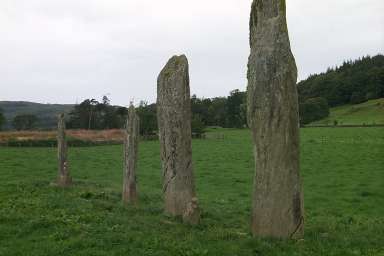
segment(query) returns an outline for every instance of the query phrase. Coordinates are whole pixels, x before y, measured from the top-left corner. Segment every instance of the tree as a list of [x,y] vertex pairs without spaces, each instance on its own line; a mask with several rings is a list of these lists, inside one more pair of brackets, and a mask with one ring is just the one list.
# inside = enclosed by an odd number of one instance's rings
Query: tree
[[69,114],[68,128],[73,129],[90,129],[95,127],[95,123],[93,118],[92,118],[95,108],[94,106],[96,102],[95,99],[87,99],[82,102],[74,107],[73,112],[72,110]]
[[105,105],[110,105],[110,100],[105,94],[102,98],[102,103]]
[[117,117],[117,128],[124,128],[127,116],[128,116],[128,109],[125,107],[117,107],[116,112],[115,110],[115,114]]
[[17,115],[13,120],[12,124],[15,129],[19,131],[22,130],[31,130],[35,128],[38,121],[38,119],[35,115],[29,114],[25,114],[23,115]]
[[5,125],[6,121],[6,119],[4,115],[3,114],[2,109],[0,109],[0,131],[1,131],[3,126]]
[[98,103],[95,99],[91,99],[88,103],[89,103],[88,106],[89,115],[88,122],[88,130],[92,129],[91,128],[92,120],[93,115],[95,111],[95,106],[99,104]]
[[200,115],[198,114],[193,114],[192,117],[191,124],[192,134],[194,134],[198,136],[199,138],[205,131],[205,125]]
[[75,106],[73,110],[69,114],[69,120],[67,126],[71,129],[89,129],[93,130],[110,129],[123,128],[127,114],[127,108],[123,107],[118,107],[110,105],[110,101],[107,96],[103,96],[102,101],[103,102],[99,102],[94,99],[87,99],[78,105]]
[[227,110],[227,126],[230,127],[241,128],[245,126],[246,119],[244,113],[241,112],[243,111],[242,106],[246,100],[246,94],[245,92],[241,92],[237,89],[230,92],[230,96],[227,98],[227,102],[226,106]]
[[227,110],[226,106],[227,100],[225,97],[218,97],[212,99],[212,102],[208,110],[210,118],[210,120],[209,125],[214,126],[218,126],[225,127],[226,125],[227,113],[226,109]]
[[301,103],[299,108],[300,112],[300,124],[303,125],[309,124],[309,123],[320,120],[329,116],[330,112],[329,106],[327,100],[323,98],[319,97],[317,98],[312,98],[307,100],[303,103]]
[[140,134],[143,135],[151,135],[156,133],[158,128],[157,123],[157,117],[156,104],[150,104],[150,105],[146,102],[142,101],[137,109],[137,113],[140,119]]
[[[354,93],[353,91],[350,101],[351,104],[359,104],[364,102],[367,101],[367,96],[364,92],[360,91],[355,91]],[[371,98],[373,98],[372,96]]]

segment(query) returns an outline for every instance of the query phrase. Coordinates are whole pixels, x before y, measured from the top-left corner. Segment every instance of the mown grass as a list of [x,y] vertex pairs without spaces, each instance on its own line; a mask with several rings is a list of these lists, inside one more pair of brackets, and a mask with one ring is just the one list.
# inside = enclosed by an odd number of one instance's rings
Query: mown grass
[[339,125],[384,125],[384,98],[373,100],[360,104],[354,105],[346,105],[338,107],[332,108],[330,112],[331,112],[329,117],[325,119],[315,122],[311,123],[311,125],[333,125],[335,120],[337,121]]
[[225,137],[212,135],[207,140],[193,140],[193,153],[197,191],[203,211],[201,226],[193,227],[183,225],[179,219],[168,218],[162,214],[161,175],[158,142],[141,142],[138,176],[140,203],[137,207],[124,206],[120,201],[122,181],[122,146],[106,146],[70,149],[70,166],[76,185],[72,188],[65,190],[49,186],[56,176],[56,150],[48,148],[0,148],[0,255],[173,255],[181,256],[204,255],[266,255],[384,255],[384,128],[312,128],[302,130],[302,172],[304,183],[306,216],[305,239],[298,241],[286,241],[251,238],[249,226],[253,169],[254,164],[249,130],[217,130]]

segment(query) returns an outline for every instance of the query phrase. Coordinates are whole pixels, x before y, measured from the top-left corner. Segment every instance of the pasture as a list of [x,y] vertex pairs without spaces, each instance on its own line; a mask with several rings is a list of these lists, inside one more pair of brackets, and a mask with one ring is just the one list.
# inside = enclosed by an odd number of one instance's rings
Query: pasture
[[384,99],[382,98],[368,101],[360,104],[352,105],[346,105],[335,107],[330,110],[330,116],[326,118],[319,121],[314,122],[310,125],[333,125],[334,121],[337,121],[339,125],[360,125],[358,126],[367,125],[384,125]]
[[145,141],[140,144],[138,168],[138,187],[140,202],[136,207],[124,206],[121,202],[122,176],[122,145],[73,148],[69,150],[69,166],[76,185],[68,189],[60,189],[49,185],[57,176],[56,148],[16,148],[0,147],[0,256],[24,255],[107,255],[196,256],[201,255],[218,256],[326,255],[361,255],[384,256],[384,128],[310,128],[301,130],[301,167],[304,186],[305,204],[305,239],[297,241],[286,241],[252,238],[249,229],[254,162],[249,130],[211,130],[205,140],[193,140],[193,156],[197,192],[203,212],[201,224],[196,227],[184,226],[179,219],[170,218],[162,215],[161,174],[159,147],[158,141]]

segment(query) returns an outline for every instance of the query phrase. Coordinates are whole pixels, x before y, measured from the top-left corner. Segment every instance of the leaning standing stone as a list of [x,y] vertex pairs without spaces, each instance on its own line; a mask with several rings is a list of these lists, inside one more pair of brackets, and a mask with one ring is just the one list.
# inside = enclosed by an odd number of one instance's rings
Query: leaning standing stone
[[137,196],[136,183],[136,174],[138,154],[139,136],[139,118],[135,111],[135,107],[131,104],[128,111],[128,115],[124,137],[124,177],[123,188],[122,199],[124,203],[136,203],[138,198]]
[[157,97],[157,113],[159,129],[159,135],[161,147],[161,154],[163,173],[163,192],[165,200],[165,213],[174,216],[182,216],[184,221],[195,225],[200,215],[195,194],[195,190],[192,160],[191,135],[191,113],[188,59],[183,55],[181,56],[175,56],[171,58],[161,72],[158,78]]
[[66,129],[65,124],[65,118],[64,114],[60,114],[58,120],[58,132],[57,136],[58,152],[58,174],[57,185],[61,187],[66,187],[71,185],[72,184],[72,180],[70,176],[68,164],[67,153],[67,144],[65,130]]
[[254,181],[254,188],[252,214],[252,231],[255,236],[286,238],[297,238],[303,235],[304,216],[302,186],[299,171],[299,133],[298,100],[296,83],[297,79],[297,70],[294,58],[291,51],[286,20],[285,0],[253,0],[250,22],[250,40],[251,52],[248,65],[248,120],[253,133],[254,151],[256,170]]

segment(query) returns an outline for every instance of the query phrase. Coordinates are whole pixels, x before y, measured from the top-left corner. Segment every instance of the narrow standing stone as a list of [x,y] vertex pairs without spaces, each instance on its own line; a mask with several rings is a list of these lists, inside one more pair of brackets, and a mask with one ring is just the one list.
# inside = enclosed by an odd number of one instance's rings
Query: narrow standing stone
[[65,130],[66,129],[65,124],[65,116],[64,114],[60,114],[58,118],[58,131],[57,135],[58,153],[58,176],[57,185],[61,187],[66,187],[71,185],[72,183],[72,179],[70,176],[68,164],[67,153],[67,144]]
[[165,213],[174,216],[182,216],[184,221],[191,224],[197,224],[200,214],[195,193],[195,188],[192,161],[191,132],[191,113],[188,59],[183,55],[181,56],[175,56],[171,58],[161,72],[158,78],[157,97],[157,113],[159,129],[159,135],[161,147],[161,154],[163,173],[163,192],[165,200]]
[[303,235],[304,215],[302,189],[299,170],[299,133],[298,100],[296,83],[297,79],[297,70],[294,58],[291,51],[286,20],[285,0],[253,0],[250,22],[250,40],[251,52],[248,65],[248,120],[253,133],[254,151],[256,166],[254,181],[254,188],[252,214],[252,231],[254,235],[262,237],[297,238]]
[[122,199],[124,203],[136,203],[138,199],[136,185],[136,174],[138,154],[138,150],[140,131],[139,127],[140,123],[138,115],[137,116],[135,108],[132,103],[128,111],[128,116],[126,126],[124,141],[124,179],[123,188]]

